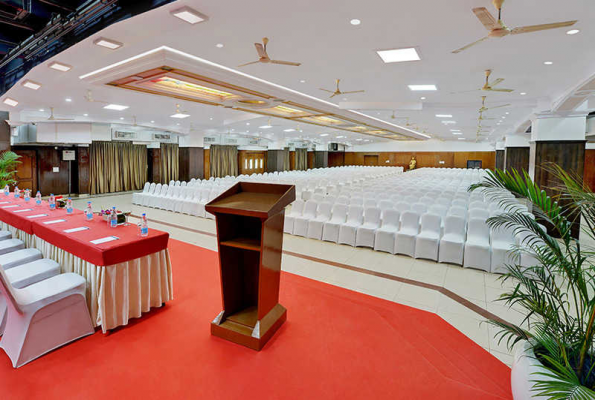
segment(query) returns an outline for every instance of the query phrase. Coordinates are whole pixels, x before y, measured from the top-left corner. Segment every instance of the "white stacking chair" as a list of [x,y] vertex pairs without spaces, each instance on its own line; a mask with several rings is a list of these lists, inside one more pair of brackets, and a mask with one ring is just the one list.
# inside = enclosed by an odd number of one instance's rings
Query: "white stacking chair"
[[433,214],[425,214],[421,216],[421,226],[420,233],[417,235],[415,245],[415,258],[422,258],[437,261],[441,228],[441,216]]
[[313,192],[309,190],[304,190],[301,192],[302,198],[305,202],[306,201],[311,199],[313,195]]
[[399,202],[395,204],[394,208],[398,211],[399,211],[401,215],[406,211],[409,211],[411,208],[410,204],[405,202]]
[[395,254],[404,254],[413,257],[415,253],[415,239],[419,232],[419,214],[412,211],[406,211],[401,214],[401,226],[399,231],[395,235]]
[[469,220],[468,224],[467,237],[464,249],[464,261],[463,266],[469,268],[474,268],[481,269],[487,272],[490,271],[491,256],[490,249],[490,241],[489,228],[484,219],[475,218]]
[[291,234],[293,233],[294,225],[295,218],[302,215],[303,210],[304,206],[304,201],[298,199],[293,202],[291,209],[289,213],[285,214],[284,225],[284,232]]
[[293,235],[302,236],[304,237],[307,236],[308,227],[310,220],[316,219],[316,213],[318,206],[318,202],[314,200],[308,200],[305,204],[302,215],[294,217]]
[[182,183],[178,180],[177,180],[174,185],[175,186],[180,186],[181,184]]
[[468,205],[469,210],[476,209],[487,209],[487,205],[482,201],[473,201]]
[[448,216],[452,215],[461,217],[464,219],[466,219],[467,214],[467,210],[465,208],[458,206],[453,206],[448,210],[447,215]]
[[313,200],[317,202],[318,203],[320,203],[324,201],[325,195],[324,195],[320,193],[314,193],[311,200]]
[[339,238],[338,243],[343,244],[347,244],[355,247],[356,241],[356,236],[357,228],[362,225],[363,219],[363,207],[358,205],[351,205],[348,212],[347,221],[340,226],[339,233]]
[[[0,241],[11,239],[12,239],[12,234],[11,232],[6,230],[7,231],[0,231]],[[0,265],[2,265],[1,263]]]
[[418,197],[412,196],[408,196],[404,198],[405,202],[409,204],[413,204],[417,202],[418,201]]
[[480,209],[476,208],[474,209],[470,209],[468,213],[469,220],[470,219],[481,219],[485,220],[490,217],[489,216],[489,211],[485,209]]
[[414,213],[415,212],[420,215],[424,214],[427,212],[427,208],[426,204],[420,203],[414,203],[411,205],[411,209]]
[[[220,195],[225,189],[219,187],[219,189],[213,190],[210,191],[207,201],[204,203],[206,204],[212,201]],[[205,211],[205,217],[209,219],[215,219],[215,215],[211,213]]]
[[168,184],[163,184],[159,192],[157,191],[157,187],[154,194],[150,199],[147,205],[150,207],[157,208],[161,201],[167,194],[168,191],[171,186],[167,185]]
[[193,196],[193,187],[189,185],[180,188],[180,191],[178,195],[174,200],[173,209],[173,211],[178,213],[182,213],[186,199]]
[[140,193],[137,197],[138,201],[139,201],[138,205],[145,206],[148,204],[149,199],[153,196],[156,189],[157,184],[155,183],[151,183],[147,192],[148,193]]
[[444,233],[439,244],[439,253],[438,262],[450,263],[455,264],[462,265],[463,261],[464,247],[466,235],[466,221],[464,216],[450,215],[444,219]]
[[349,205],[352,205],[363,206],[363,198],[361,197],[352,197],[350,200]]
[[307,235],[305,235],[309,238],[321,240],[322,236],[324,223],[330,220],[331,214],[332,204],[329,202],[322,202],[318,207],[317,213],[316,217],[308,221]]
[[185,200],[183,208],[188,214],[204,218],[206,213],[205,209],[205,205],[208,201],[210,190],[209,188],[198,186],[194,191],[192,199]]
[[84,278],[79,275],[72,273],[58,275],[26,287],[22,289],[13,288],[3,269],[0,267],[0,296],[3,296],[8,306],[7,320],[4,334],[0,342],[0,346],[9,357],[14,368],[20,367],[50,351],[77,339],[94,333],[94,329],[85,299],[86,282]]
[[356,238],[355,245],[374,248],[375,236],[377,229],[379,229],[381,222],[381,209],[376,207],[371,207],[369,208],[365,208],[364,215],[363,224],[357,228],[356,233]]
[[382,224],[380,228],[375,231],[374,250],[388,252],[394,255],[395,235],[399,229],[400,215],[399,211],[392,209],[388,209],[383,212],[382,220]]
[[174,180],[170,180],[168,184],[168,186],[173,186],[175,185],[175,181]]
[[146,182],[141,193],[133,193],[132,202],[134,204],[141,204],[141,198],[148,193],[151,184],[150,182]]
[[440,215],[441,217],[445,217],[449,209],[445,206],[440,204],[434,204],[429,207],[427,212],[431,214]]
[[436,199],[435,202],[437,204],[443,205],[448,208],[449,207],[451,206],[451,200],[445,197],[440,197]]
[[390,200],[380,200],[378,204],[378,206],[381,210],[383,216],[385,212],[385,211],[391,209],[393,209],[393,202]]
[[143,198],[144,199],[142,205],[146,206],[151,207],[151,205],[155,196],[158,196],[161,192],[163,184],[159,183],[155,185],[154,183],[150,186],[156,185],[154,187],[151,191],[151,187],[148,194],[148,195]]
[[516,262],[511,252],[516,244],[514,234],[510,228],[503,227],[499,227],[492,230],[491,235],[491,268],[490,272],[503,274],[509,271],[507,266]]
[[172,211],[174,211],[175,205],[178,200],[179,200],[180,192],[182,188],[182,186],[174,186],[168,192],[168,193],[167,197],[162,200],[161,208],[165,210]]
[[371,199],[369,198],[365,200],[363,205],[364,207],[364,209],[371,208],[373,208],[377,206],[377,203],[375,199]]
[[0,255],[2,255],[20,250],[25,248],[24,242],[18,239],[8,239],[0,241]]
[[187,182],[186,181],[182,181],[180,185],[182,187],[183,187],[187,186]]
[[339,238],[339,231],[340,227],[346,220],[348,206],[344,204],[335,204],[332,208],[332,212],[331,219],[323,224],[323,229],[322,240],[327,241],[338,242]]
[[24,248],[24,249],[15,251],[0,255],[0,265],[5,271],[17,266],[35,261],[42,258],[42,254],[39,250],[32,248]]
[[460,207],[466,209],[467,207],[467,201],[462,199],[458,199],[456,198],[452,201],[451,206],[452,207]]

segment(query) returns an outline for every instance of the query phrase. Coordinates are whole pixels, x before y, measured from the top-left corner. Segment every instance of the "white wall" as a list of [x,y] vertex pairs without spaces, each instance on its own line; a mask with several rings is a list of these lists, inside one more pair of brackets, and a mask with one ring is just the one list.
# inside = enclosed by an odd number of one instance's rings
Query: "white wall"
[[529,140],[527,136],[523,134],[513,134],[515,135],[510,135],[506,136],[505,141],[505,147],[530,147],[529,142]]
[[561,140],[585,140],[585,133],[587,129],[587,123],[586,116],[571,116],[573,117],[552,118],[539,118],[533,121],[532,126],[531,140],[534,141]]
[[364,152],[406,152],[417,151],[422,152],[426,151],[431,152],[446,152],[469,151],[494,151],[495,149],[493,145],[487,142],[482,142],[478,143],[469,141],[441,141],[437,140],[417,141],[392,141],[351,146],[347,151]]
[[179,135],[179,147],[204,147],[204,134],[195,132],[191,132],[187,135]]

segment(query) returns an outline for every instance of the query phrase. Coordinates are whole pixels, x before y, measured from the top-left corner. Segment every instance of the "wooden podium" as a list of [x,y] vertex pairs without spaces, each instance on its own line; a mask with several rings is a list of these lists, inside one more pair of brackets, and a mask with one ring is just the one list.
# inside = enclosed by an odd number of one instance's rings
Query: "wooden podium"
[[287,185],[239,182],[206,205],[206,211],[215,215],[216,219],[223,309],[211,324],[211,334],[256,350],[262,349],[267,342],[286,319],[286,309],[278,303],[282,253],[284,214],[285,207],[295,200],[295,186]]

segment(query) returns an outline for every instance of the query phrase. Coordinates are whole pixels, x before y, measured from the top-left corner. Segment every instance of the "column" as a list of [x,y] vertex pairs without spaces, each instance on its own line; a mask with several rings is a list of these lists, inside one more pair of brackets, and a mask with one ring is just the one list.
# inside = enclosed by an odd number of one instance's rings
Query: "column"
[[523,171],[529,171],[529,165],[530,147],[528,138],[523,134],[513,134],[506,136],[504,144],[504,169],[510,172],[513,168],[520,173]]

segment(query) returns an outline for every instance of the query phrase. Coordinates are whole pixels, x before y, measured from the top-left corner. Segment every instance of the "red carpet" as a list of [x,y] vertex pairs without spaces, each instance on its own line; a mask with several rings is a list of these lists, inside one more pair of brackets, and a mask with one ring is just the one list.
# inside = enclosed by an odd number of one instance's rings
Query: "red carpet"
[[220,311],[219,279],[216,253],[178,241],[170,240],[171,257],[174,268],[175,301],[108,335],[97,333],[51,353],[17,370],[13,370],[6,355],[0,351],[0,398],[5,399],[268,399],[510,399],[510,369],[436,315],[286,273],[281,276],[281,302],[288,310],[288,320],[260,353],[210,336],[210,322]]

